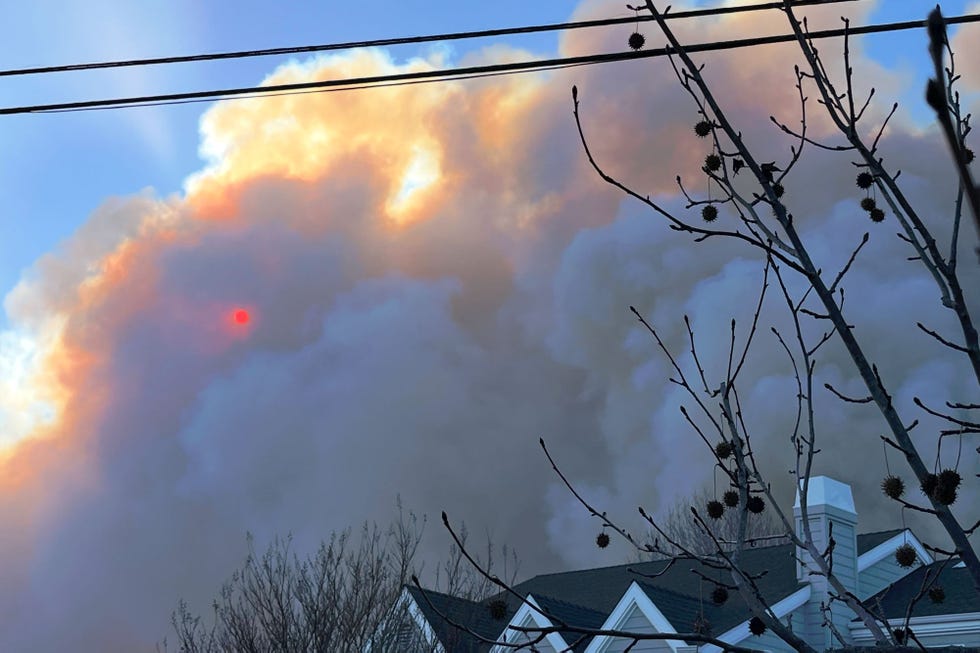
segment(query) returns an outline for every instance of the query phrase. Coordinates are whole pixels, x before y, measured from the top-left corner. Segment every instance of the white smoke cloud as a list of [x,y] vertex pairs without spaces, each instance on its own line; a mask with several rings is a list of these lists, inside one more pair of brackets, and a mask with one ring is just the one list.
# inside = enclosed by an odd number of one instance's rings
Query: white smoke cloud
[[[570,85],[578,83],[586,132],[603,166],[683,213],[674,174],[697,186],[706,146],[691,131],[695,113],[664,60],[543,76],[244,101],[214,107],[201,121],[207,168],[189,179],[185,196],[158,201],[151,194],[109,202],[7,298],[7,311],[22,330],[51,335],[33,365],[59,413],[5,456],[0,515],[8,525],[0,548],[0,649],[19,650],[147,650],[168,631],[168,617],[179,596],[201,610],[244,553],[246,530],[260,543],[291,531],[299,547],[310,547],[331,530],[390,515],[396,493],[408,507],[433,515],[442,510],[518,550],[526,573],[565,566],[620,562],[593,545],[598,526],[561,488],[536,445],[543,436],[569,476],[587,496],[642,533],[636,505],[654,512],[712,479],[705,450],[676,408],[684,400],[655,344],[626,309],[634,304],[656,327],[683,364],[690,364],[683,315],[691,316],[708,374],[716,375],[726,362],[730,319],[742,339],[748,327],[763,271],[758,255],[731,242],[695,243],[604,183],[587,166],[571,118]],[[967,399],[976,390],[965,364],[916,332],[914,318],[953,334],[951,315],[941,315],[934,286],[893,235],[894,224],[872,225],[858,208],[852,169],[845,156],[814,155],[786,183],[788,201],[826,270],[841,266],[864,231],[874,232],[848,280],[848,315],[859,325],[858,336],[894,382],[896,401],[908,412],[912,396]],[[788,328],[772,288],[758,341],[741,386],[757,447],[776,485],[788,496],[794,390],[786,359],[767,328]],[[774,138],[769,113],[793,121],[796,95],[769,77],[785,70],[791,48],[705,57],[720,93],[749,140],[773,158],[786,159],[790,142]],[[894,527],[899,514],[877,514],[881,423],[873,411],[821,398],[821,430],[826,452],[818,468],[855,485],[863,528]],[[898,119],[882,150],[901,167],[926,215],[948,215],[954,182],[936,135]],[[431,66],[425,60],[398,67],[382,51],[316,59],[277,70],[273,82]],[[829,344],[817,375],[845,391],[861,392],[843,352]],[[622,34],[612,31],[564,36],[564,53],[622,47]],[[393,209],[406,175],[421,151],[433,175],[407,175],[416,190],[405,207]],[[856,65],[883,93],[903,80],[865,61]],[[448,543],[437,524],[427,534],[427,556]],[[977,288],[978,271],[962,261],[965,288]],[[227,318],[239,306],[250,311],[248,325],[235,325]],[[745,28],[720,20],[703,37]],[[581,16],[609,12],[610,3],[586,3]],[[924,445],[935,425],[919,427]]]

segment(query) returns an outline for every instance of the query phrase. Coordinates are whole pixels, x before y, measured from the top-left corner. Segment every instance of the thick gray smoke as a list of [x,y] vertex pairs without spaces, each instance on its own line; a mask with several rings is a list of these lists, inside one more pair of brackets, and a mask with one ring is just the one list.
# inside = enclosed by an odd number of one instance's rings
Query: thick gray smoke
[[[625,182],[684,213],[673,179],[680,173],[697,194],[706,191],[699,168],[707,147],[691,130],[698,116],[663,59],[530,77],[247,101],[216,107],[202,121],[202,151],[209,161],[180,198],[165,201],[145,196],[109,202],[59,250],[42,259],[6,301],[11,320],[38,343],[35,390],[54,411],[5,456],[0,506],[0,650],[148,650],[167,633],[169,614],[181,596],[201,611],[245,553],[245,532],[253,532],[259,545],[290,531],[304,550],[336,528],[391,517],[397,493],[408,507],[435,518],[439,511],[518,550],[525,572],[621,561],[625,550],[598,552],[593,543],[598,526],[558,483],[536,445],[541,436],[583,493],[638,532],[637,504],[656,512],[712,480],[709,456],[681,417],[668,363],[626,308],[635,304],[684,363],[689,363],[682,315],[691,316],[709,376],[722,372],[731,317],[744,337],[758,295],[763,267],[757,255],[728,241],[697,244],[596,178],[581,150],[571,113],[570,86],[578,84],[587,134],[599,160]],[[931,280],[894,235],[895,223],[872,224],[860,209],[849,158],[817,153],[786,184],[788,202],[826,270],[841,266],[865,230],[873,237],[846,282],[848,316],[891,385],[903,414],[913,415],[911,399],[975,401],[977,388],[966,363],[916,331],[916,319],[945,334],[956,333]],[[719,94],[763,160],[786,160],[791,142],[778,137],[767,116],[797,121],[792,47],[704,57]],[[794,388],[790,366],[767,328],[788,328],[780,297],[772,292],[741,390],[758,449],[776,487],[789,499]],[[882,423],[873,409],[842,405],[822,392],[819,471],[854,484],[863,529],[895,527],[902,515],[879,500]],[[881,145],[925,214],[947,232],[955,182],[937,135],[898,116]],[[383,52],[369,51],[285,66],[270,78],[278,82],[400,69]],[[859,395],[855,373],[835,344],[822,355],[817,378]],[[623,48],[626,35],[616,30],[563,37],[564,54]],[[907,82],[855,53],[855,69],[885,96]],[[705,40],[760,27],[782,29],[777,16],[770,24],[720,20],[696,34]],[[980,266],[966,256],[960,264],[976,312]],[[439,556],[449,541],[436,522],[427,531],[426,556]],[[587,2],[579,15],[619,13],[620,4]],[[936,423],[923,422],[918,435],[931,452]],[[813,118],[813,136],[834,138],[825,120]],[[248,324],[232,320],[235,309],[249,311]],[[815,20],[833,24],[840,8]],[[964,229],[963,253],[976,243]]]

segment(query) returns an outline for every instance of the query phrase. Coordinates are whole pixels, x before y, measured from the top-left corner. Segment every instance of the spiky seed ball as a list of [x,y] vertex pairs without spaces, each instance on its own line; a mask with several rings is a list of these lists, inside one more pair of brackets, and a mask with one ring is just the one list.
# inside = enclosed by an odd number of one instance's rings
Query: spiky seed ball
[[892,475],[887,475],[881,483],[881,488],[884,494],[889,497],[898,500],[904,493],[905,487],[903,480],[899,477]]
[[774,196],[777,198],[781,198],[784,194],[785,190],[782,184],[776,183],[772,187]]
[[718,211],[716,207],[711,204],[707,204],[702,209],[702,217],[705,222],[713,222],[718,216]]
[[709,121],[705,120],[702,120],[695,124],[694,130],[696,134],[699,138],[704,138],[711,134],[713,128],[713,124]]
[[628,42],[629,47],[634,50],[639,50],[643,48],[645,44],[645,37],[641,33],[637,32],[633,32],[629,37]]
[[957,490],[961,482],[961,476],[957,470],[948,468],[941,471],[938,476],[938,486],[940,487],[947,486]]
[[975,154],[973,150],[969,148],[964,148],[964,159],[967,164],[971,163],[975,159]]
[[870,197],[866,197],[861,200],[860,205],[862,209],[869,212],[876,208],[876,203],[874,199]]
[[944,602],[946,597],[944,588],[940,585],[935,585],[929,589],[928,594],[931,601],[938,604]]
[[920,487],[923,494],[931,497],[935,491],[938,484],[938,476],[935,474],[927,474],[926,479],[921,482]]
[[714,450],[719,459],[726,459],[731,456],[734,451],[732,443],[726,440],[716,443]]
[[899,546],[895,551],[895,558],[897,563],[904,568],[909,568],[915,563],[917,556],[915,549],[911,545],[906,543]]
[[715,153],[712,153],[707,155],[704,161],[704,166],[709,172],[714,172],[720,169],[722,162],[721,158]]
[[716,520],[722,518],[724,511],[724,507],[722,503],[716,500],[711,500],[707,502],[707,513],[709,517]]
[[596,538],[596,543],[599,548],[606,548],[610,542],[610,538],[608,534],[604,532],[600,532]]
[[895,628],[892,632],[895,641],[898,645],[902,645],[906,644],[908,637],[908,632],[903,628]]
[[505,601],[498,599],[496,599],[489,602],[488,607],[490,615],[493,620],[502,620],[506,615],[507,609],[507,605]]
[[936,487],[931,497],[937,502],[944,505],[951,505],[956,501],[957,495],[957,490],[961,481],[961,475],[954,469],[945,469],[939,473]]
[[723,501],[726,506],[732,508],[736,507],[739,502],[739,493],[734,490],[729,490],[724,493],[723,497]]
[[761,496],[753,495],[747,499],[747,509],[754,514],[759,514],[763,512],[765,508],[765,502]]
[[885,217],[885,212],[881,209],[876,207],[869,212],[870,219],[875,223],[879,223],[883,221]]
[[957,493],[956,489],[949,486],[945,486],[940,483],[937,487],[932,496],[932,497],[937,503],[948,506],[954,504],[957,498]]
[[856,180],[856,185],[861,189],[866,190],[870,188],[874,182],[874,178],[872,174],[866,171],[865,171],[858,174]]
[[762,619],[757,616],[753,616],[749,622],[749,627],[750,631],[753,635],[760,636],[766,632],[767,628],[765,624]]
[[713,590],[711,596],[712,600],[715,605],[722,605],[728,600],[729,596],[728,590],[724,587],[720,586],[716,586]]

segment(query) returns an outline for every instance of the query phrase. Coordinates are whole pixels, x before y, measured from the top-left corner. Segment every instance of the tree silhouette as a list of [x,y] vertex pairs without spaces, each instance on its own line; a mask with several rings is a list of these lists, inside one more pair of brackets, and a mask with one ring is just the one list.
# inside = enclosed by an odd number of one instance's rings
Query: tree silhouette
[[[182,599],[170,619],[179,653],[271,653],[401,651],[417,653],[436,652],[442,649],[420,630],[401,595],[410,578],[419,572],[417,555],[424,528],[424,519],[403,511],[399,503],[399,518],[386,528],[365,523],[356,535],[349,529],[332,533],[310,556],[300,557],[294,550],[291,537],[275,538],[262,555],[257,554],[250,535],[248,556],[221,589],[213,604],[213,618],[208,623],[192,611]],[[473,601],[482,599],[496,588],[473,566],[465,563],[460,547],[468,546],[464,526],[460,536],[460,546],[454,546],[431,576],[434,586],[448,594]],[[477,562],[490,570],[501,566],[503,577],[512,581],[517,571],[517,556],[505,547],[496,548],[488,536],[485,553]]]

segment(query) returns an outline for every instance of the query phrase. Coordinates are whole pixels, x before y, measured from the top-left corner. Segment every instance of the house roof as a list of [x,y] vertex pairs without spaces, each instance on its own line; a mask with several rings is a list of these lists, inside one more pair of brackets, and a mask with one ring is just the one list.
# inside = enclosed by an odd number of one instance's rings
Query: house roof
[[[514,586],[513,591],[520,596],[533,596],[543,610],[561,622],[586,627],[601,627],[634,581],[678,632],[691,632],[698,617],[703,615],[717,636],[746,621],[751,615],[736,591],[730,591],[730,599],[720,606],[714,604],[711,597],[715,579],[724,584],[731,584],[730,575],[722,570],[713,569],[691,558],[640,562],[590,569],[539,575]],[[522,604],[510,593],[502,593],[479,602],[473,602],[426,590],[433,607],[457,623],[463,623],[487,639],[497,638]],[[793,544],[780,545],[751,547],[742,551],[741,567],[748,573],[758,576],[756,582],[763,596],[772,605],[804,586],[797,580]],[[417,588],[408,588],[440,639],[445,632],[459,633],[429,607]],[[857,540],[859,556],[901,533],[903,528],[858,535]],[[495,621],[490,614],[489,603],[494,600],[503,600],[507,607],[504,618]],[[474,638],[468,638],[472,651],[485,650]],[[576,642],[577,634],[561,633],[566,642]],[[579,651],[587,644],[587,640],[574,648]]]
[[966,568],[956,566],[951,562],[942,568],[943,562],[937,562],[922,566],[865,601],[865,604],[874,609],[880,610],[887,619],[904,618],[909,603],[921,592],[927,574],[934,574],[939,570],[939,575],[932,587],[941,586],[945,595],[944,601],[938,603],[931,600],[929,596],[923,596],[914,606],[911,616],[917,617],[980,612],[980,599],[973,585],[971,576]]
[[[749,613],[735,591],[730,593],[732,598],[722,606],[715,606],[711,599],[714,583],[698,574],[725,583],[727,574],[690,559],[652,561],[536,576],[515,586],[513,590],[522,595],[532,595],[541,602],[560,597],[563,602],[598,616],[597,627],[612,612],[634,580],[678,632],[691,632],[697,617],[703,615],[711,625],[714,633],[719,634],[749,618]],[[792,545],[782,545],[750,548],[743,551],[743,567],[748,573],[761,575],[756,581],[763,595],[773,603],[791,594],[801,586],[796,577]],[[568,623],[577,623],[556,612],[556,617]]]
[[[598,612],[584,607],[550,597],[542,596],[534,596],[535,600],[544,612],[553,616],[561,622],[583,628],[600,628],[607,618],[607,614]],[[590,636],[583,637],[580,633],[576,633],[564,631],[558,631],[565,642],[572,645],[572,651],[583,651],[591,640]]]
[[[749,618],[748,611],[735,592],[729,592],[733,599],[720,606],[714,605],[710,597],[714,585],[702,579],[697,572],[730,584],[726,573],[711,569],[692,560],[678,560],[672,564],[666,560],[662,560],[537,576],[514,587],[518,593],[557,597],[608,616],[634,579],[678,632],[691,629],[695,618],[703,613],[712,626],[715,633],[721,633]],[[757,582],[764,597],[773,603],[791,594],[802,586],[797,580],[792,544],[782,544],[765,547],[750,547],[742,552],[745,571],[754,574],[766,573]],[[858,554],[864,553],[900,534],[903,528],[858,535]]]
[[[513,595],[502,594],[479,601],[472,601],[430,590],[421,590],[413,586],[406,586],[406,590],[410,593],[443,646],[451,643],[452,652],[473,653],[488,651],[491,646],[479,638],[496,640],[514,615],[521,604]],[[544,612],[565,623],[585,628],[600,628],[607,615],[568,602],[549,597],[535,596],[535,600]],[[502,600],[508,605],[504,617],[494,620],[489,604],[495,600]],[[577,633],[558,632],[567,643],[575,642],[579,637]],[[586,638],[573,647],[573,651],[583,650],[591,638]],[[458,628],[454,624],[462,625],[480,636],[476,637]]]
[[489,649],[480,639],[457,627],[453,624],[463,625],[468,629],[486,639],[495,640],[506,624],[511,613],[503,620],[494,620],[486,603],[476,602],[431,590],[422,590],[416,587],[406,585],[405,589],[412,597],[439,641],[445,646],[452,642],[452,651],[463,653],[475,653]]
[[862,554],[875,547],[885,542],[904,531],[905,529],[900,528],[861,534],[858,535],[858,555]]
[[[514,586],[518,593],[539,596],[560,596],[565,600],[609,615],[632,582],[637,581],[656,589],[696,598],[704,584],[698,575],[691,570],[697,570],[711,577],[722,578],[718,571],[710,570],[691,559],[677,559],[630,563],[621,565],[551,574],[540,575]],[[749,549],[743,552],[743,563],[752,574],[771,567],[771,563],[788,562],[792,583],[788,593],[796,589],[795,572],[792,566],[792,549],[789,544]],[[763,580],[763,585],[771,585],[776,576],[785,577],[785,573],[769,572]]]

